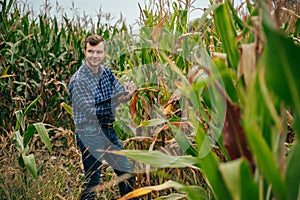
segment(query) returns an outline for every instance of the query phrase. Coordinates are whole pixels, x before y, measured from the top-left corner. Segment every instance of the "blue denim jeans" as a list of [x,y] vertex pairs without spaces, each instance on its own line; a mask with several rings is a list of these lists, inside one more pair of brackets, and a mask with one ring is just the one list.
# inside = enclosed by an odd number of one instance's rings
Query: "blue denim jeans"
[[[113,168],[115,173],[119,176],[126,173],[131,173],[132,171],[131,167],[128,161],[127,157],[114,154],[104,151],[116,151],[123,150],[122,145],[113,128],[102,128],[99,126],[93,126],[87,125],[82,128],[76,130],[76,140],[82,154],[82,159],[84,167],[85,179],[84,185],[83,185],[85,189],[82,194],[81,199],[87,199],[91,196],[94,196],[94,192],[90,190],[92,188],[100,183],[100,179],[102,160],[105,159],[109,165]],[[132,177],[127,180],[128,183],[120,182],[119,184],[119,188],[121,196],[133,190],[133,179]]]

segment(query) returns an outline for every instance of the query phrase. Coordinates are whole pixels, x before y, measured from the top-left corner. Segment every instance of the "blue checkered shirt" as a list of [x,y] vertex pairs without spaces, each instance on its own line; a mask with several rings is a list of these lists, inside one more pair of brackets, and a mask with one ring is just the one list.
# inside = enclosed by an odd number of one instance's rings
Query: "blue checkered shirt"
[[90,70],[85,63],[75,72],[75,73],[72,77],[69,86],[69,90],[72,103],[72,108],[74,119],[76,125],[84,123],[85,124],[109,123],[114,121],[115,117],[114,112],[115,107],[119,104],[113,97],[118,94],[125,92],[123,85],[118,81],[111,70],[103,66],[99,67],[98,73],[95,73]]

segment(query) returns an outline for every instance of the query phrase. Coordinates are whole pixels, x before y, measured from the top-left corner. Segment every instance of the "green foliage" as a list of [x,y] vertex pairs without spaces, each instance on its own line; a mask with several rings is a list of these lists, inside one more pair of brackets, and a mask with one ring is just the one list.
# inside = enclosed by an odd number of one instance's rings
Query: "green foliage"
[[224,163],[220,164],[220,170],[225,183],[229,190],[232,195],[232,199],[259,199],[258,186],[258,185],[253,179],[253,175],[247,162],[243,159],[238,159],[228,163]]
[[[275,30],[275,27],[268,15],[264,14],[263,17],[263,25],[266,36],[266,49],[265,53],[266,77],[266,82],[269,87],[269,90],[273,92],[286,106],[291,107],[295,117],[295,123],[299,124],[300,110],[298,99],[299,99],[300,86],[296,80],[300,73],[299,67],[297,67],[299,61],[300,47],[296,45],[293,41],[285,36],[281,33]],[[285,185],[280,185],[278,186],[287,189],[288,199],[294,199],[299,198],[299,184],[300,186],[299,175],[295,171],[297,167],[300,167],[300,163],[296,157],[299,156],[300,151],[299,146],[299,137],[297,137],[297,142],[287,163],[287,168],[285,173],[286,181]],[[265,4],[262,1],[262,7],[266,10]],[[296,125],[297,133],[299,133],[300,129]],[[286,198],[284,195],[282,199]]]
[[[0,109],[4,111],[1,114],[1,126],[11,130],[15,122],[8,119],[13,119],[13,113],[29,105],[28,99],[32,99],[38,94],[42,94],[39,103],[43,112],[33,112],[28,115],[40,121],[60,127],[69,128],[74,127],[71,119],[63,117],[68,112],[60,108],[60,103],[70,103],[67,85],[71,76],[81,64],[84,57],[82,49],[82,43],[85,37],[93,32],[98,33],[103,36],[108,40],[112,39],[116,34],[121,34],[126,31],[115,24],[115,26],[107,26],[100,24],[95,25],[89,34],[90,20],[87,18],[82,22],[62,16],[61,20],[57,20],[60,16],[52,17],[49,14],[51,7],[45,8],[45,12],[39,14],[36,18],[32,14],[33,11],[27,10],[26,5],[15,1],[1,1],[1,20],[0,24],[1,28],[0,35],[1,40],[0,45],[0,84],[1,100]],[[115,56],[110,59],[116,60]]]
[[[298,62],[299,48],[299,19],[294,20],[291,9],[288,21],[281,13],[282,27],[277,27],[263,1],[255,5],[248,1],[244,16],[228,1],[216,4],[211,0],[211,5],[200,18],[188,23],[190,1],[178,1],[165,4],[152,1],[142,9],[139,35],[133,37],[123,20],[111,26],[107,24],[103,25],[99,18],[95,24],[86,17],[83,21],[65,16],[50,17],[47,10],[34,18],[28,11],[23,12],[13,0],[3,0],[1,4],[0,27],[0,94],[1,103],[0,126],[14,133],[15,146],[18,151],[19,163],[22,169],[27,169],[36,179],[40,174],[33,151],[31,142],[36,132],[48,151],[52,151],[48,131],[43,124],[50,124],[54,127],[73,129],[72,116],[67,86],[71,76],[81,64],[84,57],[82,50],[82,43],[87,35],[97,33],[107,40],[107,57],[106,62],[120,78],[122,82],[127,78],[133,81],[138,88],[129,105],[124,103],[117,111],[115,129],[122,139],[142,140],[143,137],[131,138],[133,135],[142,136],[151,141],[137,151],[129,150],[121,152],[131,158],[159,168],[172,168],[181,171],[187,167],[201,172],[207,185],[194,185],[179,178],[175,181],[167,181],[158,174],[159,184],[139,189],[128,194],[131,197],[140,196],[174,187],[173,193],[158,197],[163,199],[299,199],[299,136],[290,144],[286,144],[287,123],[295,133],[300,131],[299,87],[297,80],[299,76]],[[249,150],[253,160],[243,154],[233,157],[230,148],[237,147],[236,154]],[[168,149],[169,144],[179,147],[181,154],[173,156],[173,149]],[[233,136],[235,132],[247,141],[245,146]],[[166,153],[156,150],[161,148]],[[226,145],[230,139],[230,146]],[[107,178],[112,178],[111,173]]]
[[237,34],[232,22],[231,17],[230,13],[229,15],[229,10],[227,5],[231,3],[226,3],[228,4],[222,4],[216,9],[215,13],[214,13],[216,26],[218,30],[219,35],[222,41],[224,52],[227,54],[229,63],[232,68],[237,69],[238,65],[239,57],[238,48],[236,42],[231,38],[235,38]]
[[36,132],[37,132],[43,142],[51,153],[52,149],[49,137],[48,132],[43,123],[37,123],[31,124],[27,123],[26,118],[25,118],[31,109],[38,101],[41,97],[41,95],[39,95],[25,110],[24,115],[22,110],[16,111],[15,113],[17,120],[15,130],[14,140],[16,145],[17,150],[18,150],[20,155],[18,161],[19,159],[19,165],[23,168],[28,170],[36,180],[38,177],[38,173],[37,166],[35,161],[34,154],[30,153],[29,144],[31,139]]
[[[147,125],[158,121],[162,123],[165,119],[175,139],[183,152],[198,160],[193,165],[201,170],[212,190],[216,199],[299,199],[299,179],[298,174],[295,170],[299,167],[296,156],[299,156],[299,141],[294,141],[294,147],[288,155],[283,155],[285,146],[287,118],[286,113],[290,108],[295,118],[293,122],[298,124],[299,117],[298,106],[298,85],[295,80],[298,74],[297,56],[299,52],[299,46],[292,40],[274,28],[273,22],[269,14],[272,13],[261,4],[263,16],[262,20],[263,30],[258,29],[254,21],[258,15],[249,4],[248,8],[251,15],[248,20],[254,22],[245,26],[229,1],[219,5],[214,12],[214,19],[218,34],[216,40],[222,41],[221,52],[226,54],[226,59],[216,58],[209,62],[210,58],[202,55],[197,61],[208,74],[205,83],[202,78],[193,79],[194,82],[184,80],[186,70],[177,70],[181,65],[172,59],[165,59],[172,67],[173,71],[180,77],[180,93],[190,101],[189,107],[188,120],[192,125],[192,135],[196,137],[190,141],[181,127],[177,128],[166,118],[152,119],[140,124]],[[214,109],[217,104],[213,104],[215,94],[213,89],[209,90],[209,95],[204,96],[203,84],[210,89],[213,85],[221,95],[217,99],[223,98],[232,108],[232,116],[236,116],[235,120],[224,118],[224,125],[231,123],[229,131],[243,134],[249,146],[251,154],[254,158],[255,164],[244,155],[237,158],[226,156],[228,148],[222,147],[222,142],[228,140],[218,133],[223,131],[212,125],[218,124],[218,118],[211,118],[219,109]],[[255,57],[255,64],[246,66],[253,69],[249,72],[240,74],[241,64],[246,58],[240,55],[243,42],[253,42],[252,36],[258,42],[256,51],[248,55]],[[164,162],[157,162],[157,157],[155,153],[132,151],[125,151],[125,155],[148,164],[158,167],[166,167]],[[212,150],[213,145],[218,145],[225,156],[226,163],[221,162],[222,157]],[[258,47],[262,45],[260,31],[266,35],[266,44],[263,52]],[[130,193],[129,197],[140,196],[139,189]],[[213,73],[214,62],[221,75],[217,76]],[[162,154],[163,160],[172,160],[174,156]],[[202,192],[198,191],[188,191],[188,195],[196,195]],[[236,41],[238,31],[243,34],[239,42]],[[199,125],[199,121],[205,124],[210,124],[209,129],[205,129],[203,125]],[[187,160],[185,164],[181,162],[181,167],[187,167],[191,165]],[[212,134],[215,140],[208,138],[208,134]],[[241,145],[237,139],[235,146]],[[259,31],[251,34],[251,30]],[[193,91],[193,87],[199,90]],[[295,124],[295,130],[299,131]],[[243,149],[248,147],[240,146]],[[152,159],[148,157],[152,154]],[[250,30],[249,25],[253,26]],[[169,166],[173,165],[172,161]]]

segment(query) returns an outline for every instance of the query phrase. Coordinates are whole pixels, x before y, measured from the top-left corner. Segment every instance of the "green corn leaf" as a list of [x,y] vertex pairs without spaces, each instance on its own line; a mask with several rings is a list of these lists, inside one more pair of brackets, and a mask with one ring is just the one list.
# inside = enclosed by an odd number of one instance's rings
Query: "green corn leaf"
[[166,196],[161,196],[158,198],[155,199],[159,200],[178,200],[187,198],[187,195],[185,194],[172,193]]
[[[275,27],[266,5],[264,1],[260,1],[263,11],[263,26],[266,39],[265,62],[266,70],[265,74],[267,86],[283,101],[288,105],[292,107],[293,109],[296,120],[298,120],[300,116],[300,106],[299,102],[300,96],[300,87],[299,83],[300,71],[299,65],[300,59],[300,47],[295,45],[292,40],[287,38],[275,29]],[[299,193],[300,189],[299,185],[300,181],[299,169],[300,165],[299,158],[300,154],[299,139],[297,139],[297,143],[289,160],[286,172],[286,179],[288,199],[296,199],[300,197]],[[286,198],[286,196],[281,196],[279,192],[281,192],[280,188],[276,188],[272,185],[276,194],[282,199]],[[299,126],[296,126],[296,127],[299,132]],[[282,186],[280,183],[278,187]],[[276,185],[276,182],[272,183]]]
[[176,27],[177,30],[176,31],[180,33],[186,33],[187,19],[188,10],[186,9],[182,9],[184,10],[177,10],[178,16],[177,21],[178,23]]
[[258,190],[258,185],[254,182],[249,164],[243,159],[239,159],[229,162],[220,164],[220,169],[222,176],[223,177],[227,187],[229,190],[233,198],[231,198],[236,200],[243,199],[259,199]]
[[15,113],[17,120],[16,129],[20,128],[18,126],[20,125],[21,126],[21,130],[24,131],[25,131],[25,122],[23,112],[24,111],[20,110],[16,111]]
[[259,73],[259,81],[255,81],[252,96],[257,98],[256,99],[255,108],[252,109],[254,114],[253,117],[257,118],[259,123],[258,125],[262,131],[264,137],[270,148],[276,148],[277,145],[273,143],[274,141],[273,137],[277,137],[272,133],[274,133],[272,129],[270,128],[270,124],[274,124],[277,130],[280,130],[282,125],[281,121],[276,109],[276,105],[270,97],[272,97],[272,96],[267,88],[265,81],[265,79],[263,73]]
[[277,127],[277,121],[274,127],[274,119],[276,122],[278,117],[276,111],[274,114],[274,106],[272,101],[267,98],[269,93],[265,86],[263,77],[263,73],[258,73],[259,78],[260,79],[256,78],[254,83],[252,83],[248,89],[248,96],[244,99],[246,99],[246,105],[244,109],[244,115],[242,124],[246,134],[247,141],[250,147],[251,152],[254,157],[260,173],[264,178],[268,184],[272,186],[272,195],[276,195],[276,199],[286,199],[287,191],[286,185],[281,174],[278,164],[276,160],[277,156],[276,152],[278,149],[273,148],[277,145],[272,141],[276,141],[272,138],[278,137],[279,131],[274,128]]
[[[176,15],[173,15],[171,19],[169,24],[170,24],[169,28],[170,26],[170,30],[174,30],[175,28]],[[174,8],[174,4],[173,2],[173,6]]]
[[24,146],[27,146],[29,142],[32,137],[36,132],[36,129],[34,125],[30,124],[26,130],[24,134],[24,141],[23,139]]
[[43,123],[36,123],[34,124],[33,124],[36,129],[38,133],[41,138],[42,141],[46,146],[50,152],[51,153],[52,153],[52,149],[51,144],[49,137],[48,132]]
[[30,103],[30,105],[26,108],[24,112],[24,115],[25,117],[28,113],[34,106],[39,100],[41,98],[42,94],[40,94],[34,101]]
[[237,91],[234,81],[233,83],[234,77],[234,76],[230,70],[228,68],[223,61],[219,59],[214,59],[215,63],[219,71],[222,78],[223,84],[224,84],[224,88],[226,91],[226,93],[234,103],[238,103],[238,98]]
[[46,36],[45,33],[46,35],[45,31],[44,20],[42,15],[39,16],[39,20],[41,35],[42,37],[46,37]]
[[300,96],[300,83],[299,85],[300,70],[299,66],[300,60],[300,47],[295,45],[291,40],[286,38],[278,32],[274,30],[266,23],[264,23],[264,29],[266,37],[266,42],[267,42],[265,54],[266,76],[267,86],[279,96],[287,105],[292,106],[295,110],[298,116],[300,116],[300,106],[299,102]]
[[20,167],[25,168],[25,164],[23,159],[22,154],[18,157],[18,163]]
[[295,30],[294,34],[298,39],[300,36],[300,19],[298,18],[296,23],[295,26]]
[[126,150],[122,151],[113,151],[111,152],[117,154],[122,155],[126,155],[126,156],[135,160],[143,162],[143,163],[148,164],[154,167],[163,168],[167,167],[170,168],[179,168],[190,167],[194,165],[199,161],[197,158],[190,156],[173,156],[165,154],[159,151],[155,151],[137,150]]
[[219,168],[219,160],[212,150],[210,145],[207,141],[207,135],[205,131],[201,126],[195,126],[195,124],[200,122],[194,121],[196,120],[195,113],[192,116],[192,120],[195,127],[197,127],[196,139],[199,151],[198,157],[200,158],[200,162],[199,162],[201,170],[201,171],[205,177],[209,184],[213,192],[216,197],[216,199],[231,199],[230,193],[229,192],[221,175]]
[[190,200],[196,200],[194,199],[201,200],[208,200],[210,199],[207,192],[201,187],[199,186],[184,186],[177,189],[182,192],[187,194],[187,199]]
[[73,115],[72,111],[72,107],[64,102],[63,101],[60,105],[71,115]]
[[288,200],[290,200],[299,199],[300,195],[300,177],[299,173],[300,165],[300,144],[298,139],[298,142],[294,148],[290,158],[289,159],[288,165],[286,171],[286,179],[288,191]]
[[[205,23],[205,22],[210,14],[216,10],[214,9],[216,9],[222,4],[218,3],[215,3],[217,4],[214,4],[210,6],[205,10],[203,14],[199,20],[197,20],[197,26],[194,28],[197,30],[201,28],[201,25],[202,27]],[[171,30],[173,30],[172,28]]]
[[37,172],[37,168],[36,163],[34,157],[34,155],[32,154],[28,155],[22,155],[23,160],[26,168],[32,175],[36,180],[38,177]]
[[29,27],[29,13],[28,13],[23,17],[22,17],[21,21],[22,19],[22,23],[20,24],[23,24],[24,28],[24,35],[28,35],[28,28],[26,27]]
[[54,26],[54,33],[59,33],[58,25],[56,15],[53,20]]
[[16,147],[18,150],[18,151],[22,153],[24,151],[23,138],[20,133],[20,131],[16,131],[14,136],[14,140]]
[[238,16],[233,6],[229,0],[227,0],[226,3],[230,10],[234,20],[238,27],[242,30],[244,29],[244,26],[242,21]]
[[9,14],[7,13],[9,13],[11,8],[12,8],[12,3],[13,5],[14,0],[9,0],[9,1],[7,6],[5,5],[6,1],[3,2],[5,3],[1,4],[5,6],[1,9],[4,9],[5,13]]
[[235,41],[236,35],[236,33],[231,20],[229,11],[226,5],[227,4],[221,4],[215,11],[214,15],[215,19],[215,23],[220,37],[224,48],[224,51],[227,55],[229,63],[232,68],[237,69],[239,60],[239,54],[237,45]]
[[168,123],[172,130],[174,137],[176,141],[180,147],[182,151],[183,151],[187,154],[193,156],[197,156],[197,152],[195,148],[193,146],[191,142],[186,136],[184,132],[180,129],[180,127],[178,128],[173,125],[169,122]]
[[162,124],[166,122],[166,119],[162,119],[156,118],[158,119],[153,119],[142,122],[139,126],[139,127],[143,127],[156,126]]
[[284,182],[276,162],[273,154],[264,138],[262,133],[250,122],[247,120],[244,124],[245,129],[247,138],[251,151],[256,159],[258,165],[262,173],[267,180],[272,186],[272,188],[274,192],[278,199],[286,199],[287,195],[287,190],[285,182]]
[[225,184],[224,180],[221,175],[219,168],[219,162],[217,161],[217,157],[211,152],[209,152],[206,156],[201,159],[200,164],[203,173],[207,180],[209,185],[217,199],[232,199],[228,189],[227,188]]

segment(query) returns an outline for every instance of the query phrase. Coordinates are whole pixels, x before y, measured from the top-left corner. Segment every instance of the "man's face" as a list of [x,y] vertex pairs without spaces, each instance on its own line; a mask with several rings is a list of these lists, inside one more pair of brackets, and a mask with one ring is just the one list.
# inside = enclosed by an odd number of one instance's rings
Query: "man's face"
[[94,68],[96,71],[103,60],[105,56],[106,51],[105,53],[104,43],[102,41],[101,43],[95,46],[92,46],[88,43],[85,50],[84,49],[85,58],[87,66],[93,70]]

